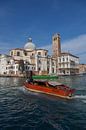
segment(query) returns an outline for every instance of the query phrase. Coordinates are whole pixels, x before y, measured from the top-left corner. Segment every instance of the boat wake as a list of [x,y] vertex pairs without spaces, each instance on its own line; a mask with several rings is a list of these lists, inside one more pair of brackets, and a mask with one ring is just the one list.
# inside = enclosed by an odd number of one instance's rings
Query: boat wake
[[76,95],[72,98],[77,99],[86,99],[86,95]]
[[86,104],[86,95],[76,95],[72,98],[74,99],[78,99],[84,103]]
[[22,86],[18,88],[19,90],[25,92],[27,90],[23,87],[25,86]]
[[18,89],[25,94],[38,95],[40,95],[38,93],[34,93],[30,91],[26,90],[24,86],[22,86]]
[[[27,91],[24,86],[22,86],[18,88],[19,90],[20,91],[24,93],[25,95],[29,95],[27,94],[32,95],[37,95],[37,96],[41,94],[35,92]],[[71,98],[73,99],[82,99],[80,100],[84,103],[86,103],[86,95],[76,95]],[[42,94],[41,96],[43,96]],[[50,98],[50,97],[49,96],[49,98]]]

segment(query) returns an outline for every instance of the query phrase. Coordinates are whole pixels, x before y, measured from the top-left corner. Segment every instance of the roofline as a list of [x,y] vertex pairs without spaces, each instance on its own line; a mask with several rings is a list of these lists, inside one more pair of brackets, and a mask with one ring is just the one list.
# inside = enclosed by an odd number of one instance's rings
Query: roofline
[[68,52],[62,52],[61,55],[64,54],[69,55],[74,57],[79,58],[79,57],[72,54]]
[[35,50],[40,50],[49,51],[46,49],[39,49],[41,48]]
[[10,49],[10,51],[15,50],[25,50],[22,48],[13,48],[15,49]]

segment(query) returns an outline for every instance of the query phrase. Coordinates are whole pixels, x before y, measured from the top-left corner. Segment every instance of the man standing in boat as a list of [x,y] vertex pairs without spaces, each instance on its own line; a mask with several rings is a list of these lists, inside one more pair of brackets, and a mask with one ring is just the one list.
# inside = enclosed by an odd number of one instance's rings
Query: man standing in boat
[[32,78],[33,74],[32,70],[30,70],[27,75],[27,79],[26,82],[31,83],[33,83],[33,76]]

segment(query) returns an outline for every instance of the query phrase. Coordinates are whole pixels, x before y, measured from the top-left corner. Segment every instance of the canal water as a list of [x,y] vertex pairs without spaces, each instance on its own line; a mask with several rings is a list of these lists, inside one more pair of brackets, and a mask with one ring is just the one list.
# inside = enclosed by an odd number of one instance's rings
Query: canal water
[[25,79],[21,78],[0,78],[0,130],[86,130],[86,76],[69,76],[71,77],[64,76],[66,77],[61,77],[57,80],[71,87],[76,89],[76,92],[73,99],[72,100],[68,100],[43,94],[33,93],[35,92],[30,92],[24,89],[23,83]]

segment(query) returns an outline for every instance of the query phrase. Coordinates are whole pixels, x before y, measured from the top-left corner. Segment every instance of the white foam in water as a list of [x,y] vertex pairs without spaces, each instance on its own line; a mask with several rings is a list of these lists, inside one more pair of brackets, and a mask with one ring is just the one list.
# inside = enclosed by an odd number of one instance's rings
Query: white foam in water
[[86,95],[76,95],[72,98],[74,98],[77,99],[75,98],[82,99],[86,99]]
[[25,88],[22,86],[18,88],[19,90],[24,91],[25,91]]
[[82,100],[83,103],[86,103],[86,100]]
[[24,86],[20,86],[22,87],[19,87],[19,90],[24,92],[25,93],[36,95],[40,95],[38,93],[29,91],[30,90],[26,90]]

